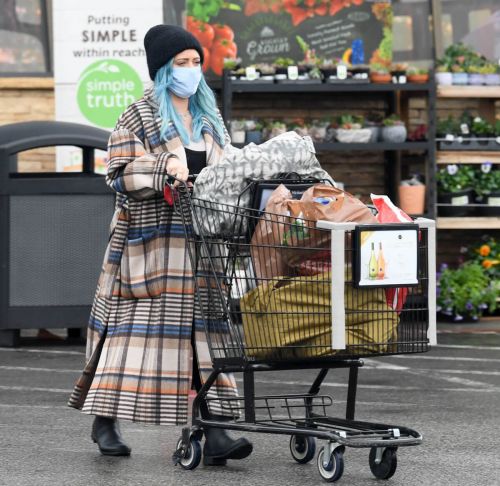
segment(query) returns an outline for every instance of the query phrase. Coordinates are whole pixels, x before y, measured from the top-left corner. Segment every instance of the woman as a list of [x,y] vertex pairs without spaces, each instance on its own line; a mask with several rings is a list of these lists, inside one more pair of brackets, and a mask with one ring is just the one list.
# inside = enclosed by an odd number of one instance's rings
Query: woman
[[[71,396],[69,405],[95,416],[91,436],[104,455],[130,455],[130,449],[121,438],[117,419],[126,419],[147,424],[184,424],[187,420],[187,396],[192,383],[198,391],[212,369],[203,323],[194,319],[195,302],[193,277],[181,220],[163,198],[163,190],[170,174],[185,182],[190,173],[197,173],[206,165],[218,164],[223,155],[223,147],[229,140],[216,106],[215,97],[202,76],[203,49],[191,34],[177,26],[159,25],[149,30],[144,39],[149,72],[155,85],[122,114],[109,140],[106,183],[117,192],[115,211],[111,226],[111,234],[89,322],[86,367]],[[240,459],[251,454],[252,444],[243,438],[234,441],[221,429],[209,429],[205,431],[204,460],[205,465],[225,464],[227,459]],[[238,395],[233,375],[221,374],[209,394],[209,398],[233,397]],[[216,403],[201,406],[202,417],[223,420],[224,410]]]

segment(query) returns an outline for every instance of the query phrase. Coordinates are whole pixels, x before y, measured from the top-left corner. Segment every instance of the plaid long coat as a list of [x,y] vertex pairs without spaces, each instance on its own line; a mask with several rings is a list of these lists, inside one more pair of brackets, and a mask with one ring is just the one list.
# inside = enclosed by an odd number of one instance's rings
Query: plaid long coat
[[[169,158],[175,156],[185,163],[187,154],[173,125],[168,129],[166,142],[160,140],[161,119],[157,115],[157,106],[150,90],[123,113],[110,137],[108,148],[107,184],[117,192],[115,210],[110,229],[110,236],[89,322],[87,348],[87,364],[70,397],[69,405],[86,413],[150,424],[184,424],[187,420],[188,393],[191,386],[193,361],[191,335],[194,330],[197,356],[203,382],[207,379],[212,367],[203,324],[196,314],[194,281],[181,220],[171,207],[166,204],[162,194],[166,179],[166,165]],[[217,164],[222,158],[225,144],[230,140],[220,140],[209,121],[205,120],[202,132],[207,148],[207,165]],[[237,396],[236,384],[232,374],[221,374],[209,394],[209,398],[220,398]],[[215,403],[211,405],[211,413],[226,413]]]

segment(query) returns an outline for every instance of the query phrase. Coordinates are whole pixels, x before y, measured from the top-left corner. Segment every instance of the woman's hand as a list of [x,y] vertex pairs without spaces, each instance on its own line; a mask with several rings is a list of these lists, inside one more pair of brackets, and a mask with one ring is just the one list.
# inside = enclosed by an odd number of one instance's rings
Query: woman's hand
[[174,188],[178,186],[180,181],[186,182],[189,175],[189,171],[186,165],[181,162],[178,158],[171,158],[167,163],[166,172],[177,179],[174,184]]

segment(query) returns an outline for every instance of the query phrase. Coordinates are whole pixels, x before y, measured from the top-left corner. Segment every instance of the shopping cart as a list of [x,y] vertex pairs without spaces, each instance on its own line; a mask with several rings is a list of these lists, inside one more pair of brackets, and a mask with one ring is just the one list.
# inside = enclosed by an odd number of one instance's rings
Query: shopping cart
[[[423,218],[406,225],[379,225],[375,228],[349,223],[315,222],[194,198],[186,185],[180,184],[174,208],[182,217],[195,279],[197,297],[213,364],[213,371],[193,401],[191,427],[184,427],[172,460],[187,470],[198,467],[202,455],[200,442],[205,428],[216,427],[239,431],[290,435],[290,453],[297,463],[305,464],[315,457],[317,438],[326,442],[317,455],[317,467],[322,478],[328,482],[336,481],[343,475],[345,447],[369,448],[369,466],[376,478],[388,479],[396,472],[398,447],[419,445],[422,440],[421,433],[404,426],[354,420],[358,371],[363,365],[362,357],[426,352],[435,341],[435,222]],[[416,267],[404,287],[385,286],[365,275],[362,245],[378,230],[384,230],[384,242],[395,236],[410,234],[415,253],[409,257]],[[257,371],[319,369],[307,393],[256,396],[254,377]],[[200,403],[215,401],[206,394],[222,372],[241,372],[243,376],[243,396],[217,399],[218,405],[235,419],[225,422],[200,418]],[[329,416],[332,397],[319,392],[330,369],[349,368],[345,418]],[[263,225],[269,230],[267,239],[256,240],[256,231],[264,234]],[[413,251],[411,245],[401,251]]]

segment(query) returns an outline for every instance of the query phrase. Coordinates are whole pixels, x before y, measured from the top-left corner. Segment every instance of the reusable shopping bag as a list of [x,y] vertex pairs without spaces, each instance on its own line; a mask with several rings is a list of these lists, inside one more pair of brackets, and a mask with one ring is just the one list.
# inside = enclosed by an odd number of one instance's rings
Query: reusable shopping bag
[[[260,359],[287,359],[316,357],[335,354],[339,351],[332,350],[332,325],[331,272],[312,276],[291,278],[279,277],[264,283],[243,296],[240,302],[246,350],[248,355]],[[370,288],[355,289],[351,284],[351,270],[346,267],[344,296],[346,313],[345,317],[347,353],[357,355],[379,353],[388,351],[391,344],[395,340],[398,322],[398,314],[387,305],[384,289]]]

